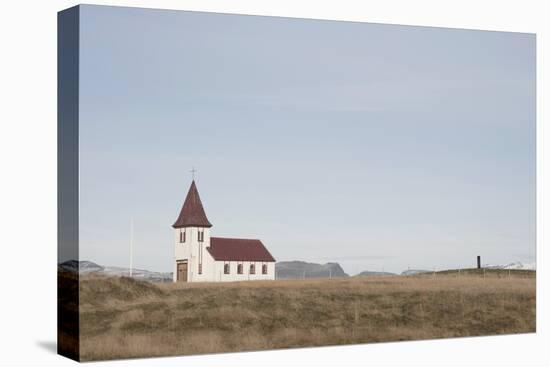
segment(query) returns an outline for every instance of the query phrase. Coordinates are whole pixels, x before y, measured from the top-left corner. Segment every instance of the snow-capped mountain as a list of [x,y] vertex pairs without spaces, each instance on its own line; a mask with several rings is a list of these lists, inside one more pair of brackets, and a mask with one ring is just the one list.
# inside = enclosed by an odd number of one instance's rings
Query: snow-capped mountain
[[362,276],[360,277],[371,276],[393,276],[397,275],[397,274],[389,272],[379,271],[370,271],[366,270],[368,271],[363,271],[357,274],[356,276]]
[[497,269],[528,270],[536,270],[536,262],[527,263],[523,263],[519,261],[515,261],[517,262],[513,262],[503,265],[497,265],[487,264],[483,265],[484,268]]
[[[129,276],[129,268],[110,266],[102,266],[90,261],[85,261],[69,260],[58,265],[59,269],[70,272],[82,274],[97,273],[113,276]],[[157,272],[133,268],[132,273],[132,278],[154,282],[164,282],[172,280],[172,273]]]
[[405,275],[405,276],[409,275],[413,275],[425,273],[429,273],[433,271],[421,269],[409,269],[402,272],[401,275]]
[[[157,272],[140,269],[132,268],[132,278],[150,281],[155,282],[159,282],[172,281],[172,273]],[[129,268],[110,266],[106,266],[103,271],[104,274],[114,276],[129,276]]]
[[71,272],[78,272],[81,274],[96,272],[101,272],[105,268],[93,262],[89,261],[85,261],[69,260],[58,265],[59,269]]

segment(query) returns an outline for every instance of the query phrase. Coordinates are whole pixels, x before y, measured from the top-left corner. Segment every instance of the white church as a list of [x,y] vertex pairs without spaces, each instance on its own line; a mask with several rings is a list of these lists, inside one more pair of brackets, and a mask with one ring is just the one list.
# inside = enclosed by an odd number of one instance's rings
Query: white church
[[270,280],[275,279],[275,259],[259,239],[243,239],[216,237],[210,237],[210,230],[212,225],[207,218],[194,180],[193,180],[177,220],[173,225],[175,246],[173,282],[210,282],[260,280]]

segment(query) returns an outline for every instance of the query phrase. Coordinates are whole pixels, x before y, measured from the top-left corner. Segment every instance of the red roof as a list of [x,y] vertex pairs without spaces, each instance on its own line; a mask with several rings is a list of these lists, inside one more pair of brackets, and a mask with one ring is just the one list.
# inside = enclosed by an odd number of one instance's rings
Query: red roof
[[224,261],[251,261],[274,262],[276,261],[260,240],[254,239],[240,239],[230,238],[210,237],[210,245],[207,249],[215,260]]
[[173,225],[174,228],[191,227],[212,227],[212,225],[207,218],[194,180],[193,180],[179,215],[176,221]]

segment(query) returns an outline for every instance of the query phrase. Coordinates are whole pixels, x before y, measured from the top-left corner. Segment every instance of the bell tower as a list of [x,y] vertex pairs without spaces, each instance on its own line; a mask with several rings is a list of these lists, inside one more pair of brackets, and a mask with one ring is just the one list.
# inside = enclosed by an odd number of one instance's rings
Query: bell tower
[[[206,251],[210,244],[210,229],[212,226],[207,217],[200,198],[194,178],[189,189],[178,218],[172,226],[174,230],[174,244],[175,242],[173,281],[178,282],[206,281],[211,276],[209,266],[204,261],[207,256]],[[192,171],[194,177],[194,168]]]

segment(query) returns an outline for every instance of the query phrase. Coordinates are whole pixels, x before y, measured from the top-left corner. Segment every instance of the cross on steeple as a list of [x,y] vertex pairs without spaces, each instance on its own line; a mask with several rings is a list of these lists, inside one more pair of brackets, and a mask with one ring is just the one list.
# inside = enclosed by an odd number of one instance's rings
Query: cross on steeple
[[194,182],[195,177],[195,173],[198,171],[194,168],[196,167],[191,167],[193,168],[189,171],[192,173],[192,179]]

